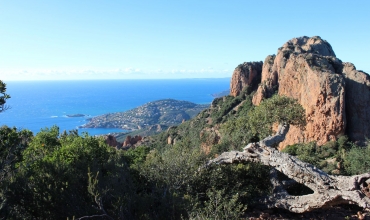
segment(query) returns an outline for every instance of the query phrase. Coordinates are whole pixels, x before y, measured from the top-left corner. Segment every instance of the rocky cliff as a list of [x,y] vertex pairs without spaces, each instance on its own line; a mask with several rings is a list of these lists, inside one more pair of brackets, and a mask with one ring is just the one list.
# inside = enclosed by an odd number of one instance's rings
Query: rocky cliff
[[236,96],[240,94],[240,93],[244,87],[249,86],[256,88],[257,88],[258,84],[261,80],[262,62],[246,62],[244,63],[239,65],[234,71],[232,77],[230,88],[230,93],[232,96]]
[[[258,87],[252,101],[256,106],[264,99],[272,96],[272,94],[276,93],[297,99],[306,111],[307,126],[305,130],[301,130],[296,127],[292,127],[280,147],[295,143],[302,142],[316,141],[320,145],[328,141],[333,140],[340,135],[345,134],[349,136],[352,140],[362,142],[366,137],[370,137],[370,78],[366,73],[357,70],[353,64],[343,62],[337,58],[330,44],[326,41],[317,36],[313,37],[304,37],[294,38],[286,43],[278,50],[277,55],[271,55],[266,58],[261,70],[257,68],[253,68],[253,74],[243,74],[239,66],[235,69],[231,83],[231,95],[236,96],[246,86]],[[257,82],[256,77],[260,75],[261,80]],[[249,71],[253,67],[249,65]],[[240,82],[250,82],[250,84]]]

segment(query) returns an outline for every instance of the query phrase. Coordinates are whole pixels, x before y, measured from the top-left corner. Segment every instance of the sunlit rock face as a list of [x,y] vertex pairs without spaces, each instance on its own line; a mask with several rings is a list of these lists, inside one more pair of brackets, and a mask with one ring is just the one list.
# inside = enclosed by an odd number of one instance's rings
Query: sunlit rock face
[[[276,56],[274,55],[267,56],[262,66],[261,77],[261,81],[257,82],[258,86],[253,79],[254,74],[240,74],[237,67],[234,72],[231,84],[231,92],[235,88],[231,95],[237,95],[243,89],[243,85],[258,87],[253,98],[253,104],[259,105],[262,100],[270,97],[275,93],[296,99],[303,107],[306,111],[307,126],[305,130],[292,126],[288,133],[284,142],[280,143],[280,148],[295,143],[315,141],[320,145],[335,139],[342,134],[346,134],[354,141],[363,142],[366,137],[370,137],[370,80],[369,75],[361,71],[356,70],[353,64],[343,62],[337,58],[330,44],[326,41],[317,36],[313,37],[304,37],[294,38],[283,45],[278,51]],[[245,75],[252,76],[252,79],[245,80]],[[243,83],[237,82],[250,82],[253,84]]]
[[250,86],[254,88],[257,88],[258,84],[261,82],[262,62],[246,62],[242,64],[241,64],[237,67],[235,69],[233,73],[232,78],[230,85],[230,95],[234,96],[235,97],[240,94],[240,93],[246,86]]

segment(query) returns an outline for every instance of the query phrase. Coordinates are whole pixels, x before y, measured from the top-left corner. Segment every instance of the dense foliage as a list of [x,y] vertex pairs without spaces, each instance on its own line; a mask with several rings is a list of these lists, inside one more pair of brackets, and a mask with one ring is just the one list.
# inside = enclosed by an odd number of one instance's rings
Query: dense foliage
[[11,98],[10,97],[7,93],[6,95],[6,84],[2,81],[0,79],[0,113],[7,109],[8,108],[10,108],[5,105],[7,99]]
[[[237,219],[262,196],[270,193],[269,167],[254,163],[213,166],[206,169],[202,168],[206,161],[225,151],[240,149],[248,142],[256,141],[271,134],[274,123],[283,123],[301,126],[305,125],[303,108],[292,99],[285,97],[275,96],[262,102],[258,108],[252,105],[252,93],[247,87],[238,97],[227,96],[215,99],[210,108],[203,111],[193,119],[183,123],[153,137],[143,145],[125,151],[110,147],[100,137],[92,137],[87,134],[79,135],[77,131],[64,132],[60,133],[58,127],[46,128],[34,136],[30,131],[11,128],[4,126],[0,128],[0,219],[63,219],[70,218],[123,219]],[[285,151],[334,174],[355,174],[368,171],[369,152],[370,146],[363,148],[354,145],[345,137],[341,137],[335,142],[330,142],[323,146],[318,146],[314,143],[288,146]]]
[[307,162],[316,166],[326,172],[330,174],[341,175],[354,175],[369,172],[370,170],[370,143],[366,146],[358,146],[354,143],[350,142],[346,136],[340,136],[337,141],[328,142],[322,146],[318,146],[315,142],[305,143],[291,145],[286,147],[283,151],[292,155],[296,156],[303,161]]
[[[13,174],[1,182],[1,196],[2,200],[1,211],[1,216],[11,219],[26,219],[30,218],[53,219],[64,219],[69,216],[81,216],[95,214],[101,214],[107,211],[112,211],[115,216],[121,204],[125,203],[125,199],[130,192],[130,179],[127,165],[123,159],[122,153],[106,145],[103,140],[86,135],[80,136],[73,131],[66,135],[60,135],[57,126],[43,130],[35,136],[21,153],[21,158],[15,165]],[[26,131],[18,131],[4,127],[1,132],[8,132],[8,136],[13,135],[22,136]]]
[[[3,126],[0,130],[2,141],[1,153],[3,157],[2,166],[2,180],[0,184],[0,196],[1,200],[0,215],[5,219],[65,219],[69,217],[97,216],[116,219],[174,219],[196,217],[205,218],[212,217],[233,218],[240,215],[253,200],[256,196],[264,194],[269,187],[268,180],[259,185],[256,176],[266,176],[269,170],[257,164],[242,164],[231,166],[216,167],[204,170],[199,170],[206,160],[206,155],[197,147],[191,145],[185,140],[171,147],[167,146],[161,150],[153,149],[143,146],[126,151],[118,150],[106,145],[102,139],[85,135],[80,136],[75,131],[60,134],[57,127],[43,130],[33,137],[31,133],[25,130],[19,131]],[[7,155],[8,151],[7,146],[13,147],[12,156]],[[11,157],[11,164],[5,161]]]

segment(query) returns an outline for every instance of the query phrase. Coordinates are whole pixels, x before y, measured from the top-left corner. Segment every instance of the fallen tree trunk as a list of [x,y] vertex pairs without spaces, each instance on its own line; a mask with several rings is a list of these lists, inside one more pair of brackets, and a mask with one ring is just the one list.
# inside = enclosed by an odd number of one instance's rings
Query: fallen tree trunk
[[283,183],[279,181],[276,175],[276,171],[272,170],[271,175],[271,181],[274,188],[272,194],[262,201],[269,208],[282,208],[297,213],[301,213],[313,210],[312,209],[329,207],[333,205],[344,204],[356,204],[361,207],[366,208],[370,208],[369,188],[370,182],[370,173],[352,176],[337,176],[329,175],[321,170],[307,163],[301,161],[295,157],[281,152],[274,148],[279,143],[284,140],[286,134],[289,129],[289,125],[280,125],[277,133],[273,136],[268,137],[261,141],[256,143],[251,143],[246,146],[242,152],[236,151],[226,152],[214,159],[209,161],[206,166],[213,164],[226,164],[237,163],[246,161],[259,162],[265,165],[270,166],[284,174],[293,180],[306,186],[312,190],[313,194],[298,196],[290,195],[286,190]]

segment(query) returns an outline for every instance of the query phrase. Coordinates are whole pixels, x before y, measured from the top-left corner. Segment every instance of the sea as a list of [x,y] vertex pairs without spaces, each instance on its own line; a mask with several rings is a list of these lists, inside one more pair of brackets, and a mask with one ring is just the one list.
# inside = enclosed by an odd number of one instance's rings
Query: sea
[[[164,99],[172,99],[189,101],[199,104],[210,104],[214,98],[212,94],[219,93],[229,89],[230,82],[230,78],[213,78],[211,79],[188,79],[144,80],[98,80],[54,81],[13,81],[5,82],[7,85],[7,92],[11,97],[6,103],[10,108],[0,114],[0,126],[5,125],[18,128],[31,130],[34,134],[38,133],[41,129],[49,128],[54,125],[58,126],[61,132],[64,130],[69,131],[77,128],[79,133],[86,132],[90,135],[98,135],[125,131],[120,129],[102,128],[79,128],[79,126],[85,124],[88,119],[92,117],[108,113],[121,112],[135,108],[149,102]],[[66,117],[75,114],[81,114],[86,115],[83,117]]]

